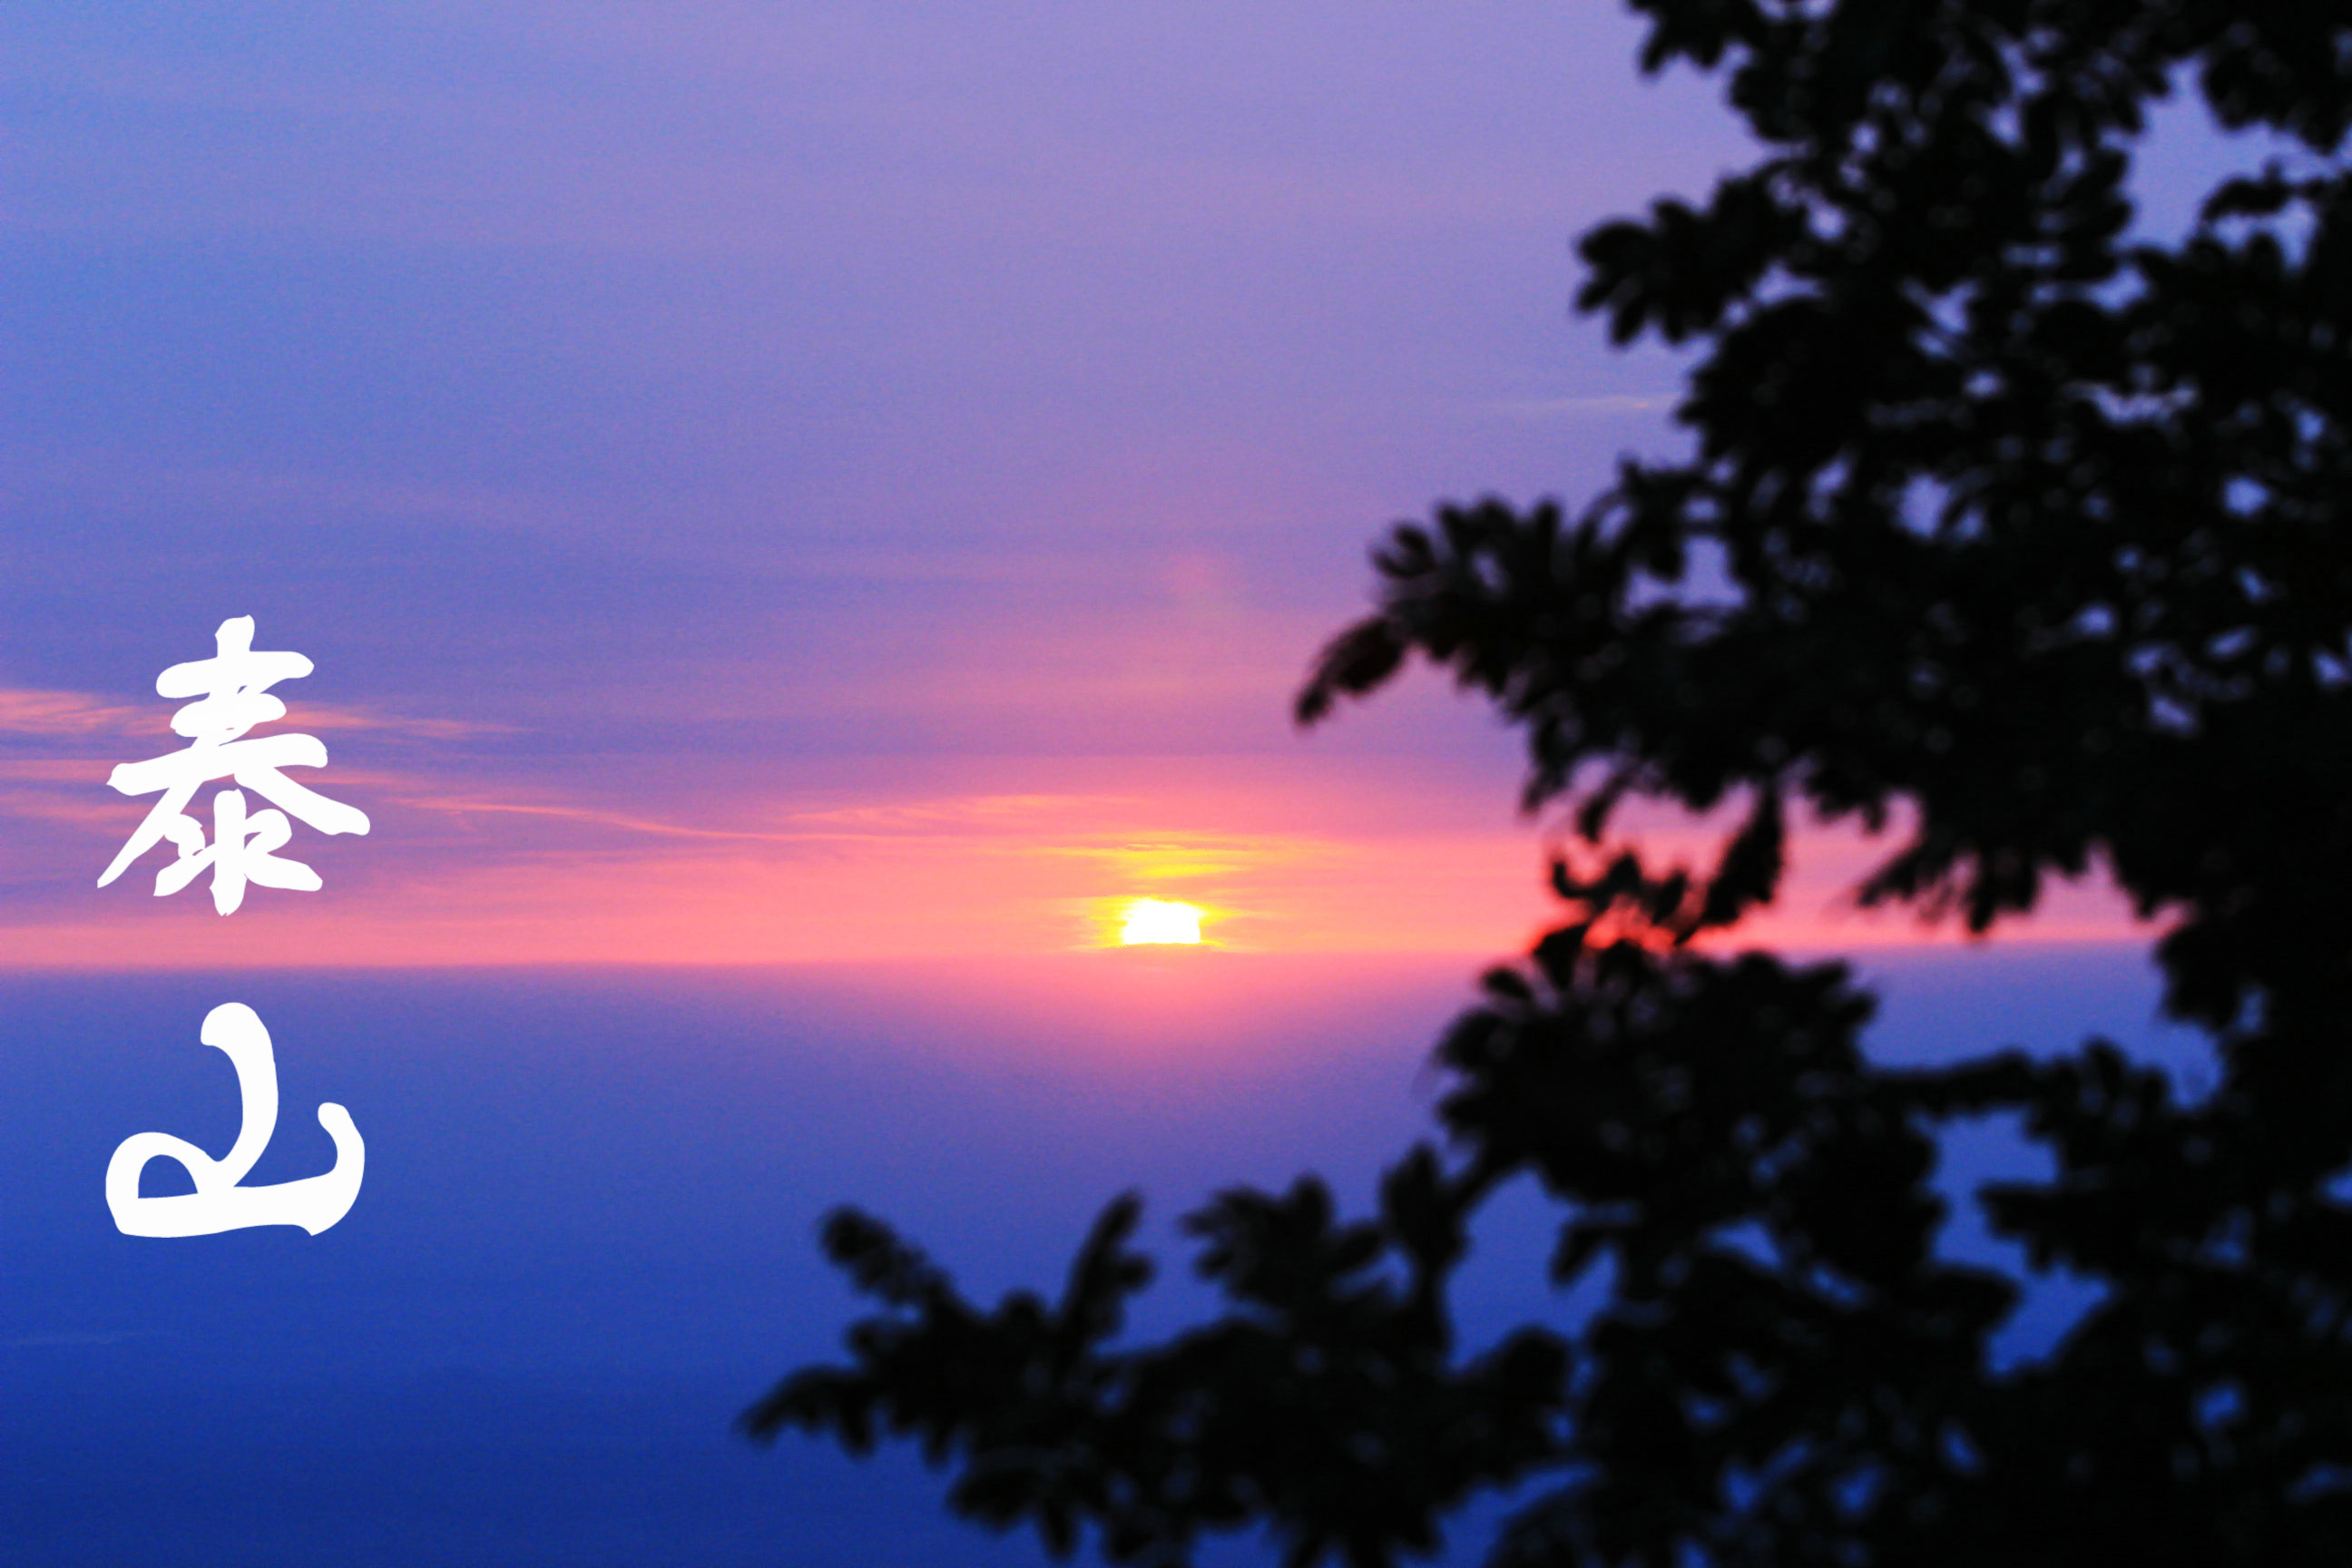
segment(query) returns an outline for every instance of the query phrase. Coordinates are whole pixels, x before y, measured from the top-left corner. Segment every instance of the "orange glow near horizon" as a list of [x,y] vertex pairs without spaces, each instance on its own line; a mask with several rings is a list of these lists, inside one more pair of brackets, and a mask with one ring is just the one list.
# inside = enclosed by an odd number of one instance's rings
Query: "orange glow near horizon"
[[[917,792],[850,776],[826,790],[671,820],[601,801],[469,791],[443,795],[407,779],[352,789],[385,842],[312,842],[329,891],[257,899],[228,921],[147,892],[154,865],[101,892],[89,885],[118,844],[127,814],[90,782],[0,768],[0,809],[37,825],[50,858],[16,868],[57,889],[0,918],[0,969],[818,963],[1213,949],[1238,954],[1448,953],[1484,963],[1517,957],[1565,913],[1545,886],[1543,836],[1506,811],[1461,804],[1476,792],[1401,773],[1370,781],[1352,760],[1223,758],[971,767]],[[1781,898],[1707,946],[1829,950],[1964,942],[1953,925],[1927,929],[1906,910],[1855,911],[1844,895],[1893,847],[1850,827],[1799,826]],[[2153,934],[2100,878],[2053,889],[2032,920],[2002,926],[1997,941],[2147,940]],[[1630,813],[1626,828],[1663,862],[1706,865],[1717,850],[1717,826]]]

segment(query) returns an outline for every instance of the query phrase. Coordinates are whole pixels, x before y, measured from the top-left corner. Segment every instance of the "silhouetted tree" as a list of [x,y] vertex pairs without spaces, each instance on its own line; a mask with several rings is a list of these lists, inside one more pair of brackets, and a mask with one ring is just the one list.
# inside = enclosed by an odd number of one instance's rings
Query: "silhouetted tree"
[[[2352,5],[2319,0],[1635,0],[1650,26],[1642,66],[1718,68],[1766,154],[1696,208],[1671,199],[1585,236],[1580,305],[1613,331],[1703,346],[1678,416],[1696,436],[1688,462],[1632,463],[1579,520],[1490,500],[1395,530],[1378,552],[1379,610],[1330,645],[1298,704],[1310,724],[1423,654],[1526,728],[1529,806],[1570,812],[1577,834],[1554,877],[1570,916],[1444,1038],[1443,1144],[1415,1147],[1386,1174],[1377,1215],[1343,1220],[1312,1176],[1280,1195],[1233,1190],[1187,1222],[1232,1310],[1165,1343],[1114,1348],[1124,1298],[1147,1279],[1124,1197],[1094,1227],[1058,1305],[1020,1293],[984,1311],[875,1220],[835,1215],[824,1245],[883,1309],[849,1332],[850,1365],[798,1372],[745,1415],[754,1435],[797,1424],[863,1450],[887,1430],[960,1466],[951,1503],[975,1521],[1034,1523],[1057,1551],[1092,1526],[1112,1561],[1176,1564],[1203,1531],[1270,1526],[1294,1563],[1390,1563],[1477,1489],[1542,1483],[1493,1547],[1496,1564],[2342,1564],[2352,1560],[2352,1214],[2328,1189],[2352,1161]],[[1704,956],[1689,941],[1773,897],[1790,810],[1909,831],[1859,893],[1990,927],[2098,858],[2166,935],[2157,946],[2169,1011],[2210,1031],[2219,1081],[2191,1100],[2102,1040],[2040,1062],[2011,1050],[1932,1070],[1874,1067],[1856,1044],[1873,1004],[1839,966]],[[1936,1257],[1935,1131],[1945,1118],[2010,1110],[2050,1152],[2054,1177],[1983,1188],[1991,1228],[2103,1287],[2096,1304],[2042,1359],[1997,1373],[1986,1345],[2021,1295],[2016,1281]],[[1498,1183],[1528,1171],[1567,1208],[1550,1275],[1562,1287],[1606,1262],[1606,1305],[1570,1335],[1535,1325],[1475,1357],[1456,1352],[1444,1294],[1471,1214]],[[2279,158],[2216,187],[2180,244],[2128,245],[2125,174],[2147,103],[2190,81],[2221,126],[2266,129]],[[1719,861],[1702,875],[1653,868],[1610,833],[1628,795],[1738,812]]]

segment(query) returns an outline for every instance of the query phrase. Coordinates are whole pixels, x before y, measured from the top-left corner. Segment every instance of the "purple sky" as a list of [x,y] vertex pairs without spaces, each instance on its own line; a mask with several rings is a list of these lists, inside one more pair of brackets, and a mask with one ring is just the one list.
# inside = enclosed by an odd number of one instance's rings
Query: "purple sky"
[[[15,6],[0,23],[0,280],[1,940],[23,964],[119,963],[126,930],[192,963],[868,957],[940,951],[1046,952],[1089,941],[1110,900],[1148,893],[1202,902],[1224,941],[1265,950],[1509,951],[1544,920],[1538,836],[1513,816],[1514,741],[1426,677],[1306,739],[1286,719],[1307,660],[1363,603],[1366,543],[1440,498],[1590,496],[1622,449],[1672,450],[1675,364],[1570,316],[1574,235],[1666,189],[1696,194],[1748,153],[1705,81],[1637,78],[1632,20],[1598,4],[1024,5],[194,5]],[[143,809],[101,787],[110,766],[170,747],[152,679],[239,613],[320,669],[283,693],[331,745],[320,784],[372,812],[370,839],[305,840],[329,892],[256,899],[232,933],[145,896],[155,863],[99,895],[89,883]],[[1799,892],[1812,922],[1858,861],[1849,846]],[[2112,928],[2095,897],[2058,926]]]
[[[345,937],[272,934],[289,897],[254,903],[236,946],[270,956],[452,956],[388,930],[498,900],[506,914],[467,936],[475,955],[602,957],[638,938],[625,908],[730,911],[690,943],[732,958],[1067,945],[1091,896],[1185,891],[1236,910],[1258,945],[1494,946],[1540,918],[1533,841],[1511,818],[1512,747],[1477,714],[1426,690],[1307,742],[1288,731],[1286,703],[1311,652],[1361,604],[1364,543],[1440,495],[1591,488],[1619,445],[1655,432],[1671,367],[1607,355],[1566,313],[1571,234],[1660,184],[1706,179],[1738,150],[1702,93],[1635,82],[1624,21],[1549,7],[894,7],[887,17],[809,7],[406,6],[377,13],[172,5],[17,10],[7,36],[6,557],[10,921],[29,962],[73,961],[152,921],[137,872],[100,899],[88,883],[141,809],[95,786],[112,763],[167,747],[152,679],[236,613],[320,667],[288,700],[340,711],[326,773],[379,820],[371,840],[311,844],[331,892],[302,919],[370,922]],[[1465,885],[1440,919],[1331,922],[1449,864]],[[1250,862],[1221,881],[1134,865],[1153,845]],[[961,889],[946,912],[908,903],[925,863]],[[844,840],[839,814],[880,812],[887,842]],[[873,905],[813,930],[793,905]]]

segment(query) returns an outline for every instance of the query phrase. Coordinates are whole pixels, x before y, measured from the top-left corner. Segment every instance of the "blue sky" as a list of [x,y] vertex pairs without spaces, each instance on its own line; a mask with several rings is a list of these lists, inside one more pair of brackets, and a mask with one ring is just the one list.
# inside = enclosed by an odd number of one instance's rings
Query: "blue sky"
[[[797,1437],[761,1452],[728,1432],[733,1415],[792,1366],[833,1356],[856,1304],[817,1254],[814,1226],[832,1205],[851,1201],[892,1219],[984,1300],[1017,1286],[1053,1290],[1097,1206],[1137,1187],[1162,1271],[1136,1316],[1139,1332],[1162,1333],[1209,1309],[1171,1222],[1220,1187],[1322,1172],[1352,1211],[1370,1205],[1376,1171],[1429,1125],[1424,1052],[1469,991],[1456,960],[1135,952],[929,965],[58,974],[0,981],[0,1540],[44,1564],[394,1568],[430,1561],[598,1568],[648,1563],[1042,1563],[1034,1541],[997,1542],[942,1519],[939,1489],[904,1452],[863,1466]],[[346,1102],[369,1142],[368,1178],[350,1215],[315,1238],[280,1226],[167,1243],[115,1235],[98,1193],[109,1148],[128,1132],[161,1127],[217,1150],[237,1125],[232,1074],[194,1036],[205,1010],[229,998],[253,1005],[276,1036],[286,1111],[254,1182],[309,1176],[331,1157],[310,1107]],[[2154,1026],[2155,973],[2133,945],[1884,952],[1864,968],[1886,996],[1874,1046],[1890,1058],[1931,1058],[2004,1044],[2060,1050],[2094,1028],[2194,1075],[2195,1038]],[[1557,1210],[1515,1186],[1484,1215],[1455,1298],[1471,1348],[1530,1318],[1567,1324],[1592,1304],[1541,1283]],[[1937,1181],[1957,1203],[1980,1180],[2042,1168],[2009,1127],[1965,1126]],[[2062,1278],[2038,1287],[2002,1342],[2005,1356],[2044,1346],[2089,1299]],[[1951,1252],[2015,1268],[2022,1261],[1964,1216],[1945,1236]],[[1491,1506],[1458,1531],[1452,1563],[1475,1563]],[[1245,1540],[1212,1563],[1264,1561]]]

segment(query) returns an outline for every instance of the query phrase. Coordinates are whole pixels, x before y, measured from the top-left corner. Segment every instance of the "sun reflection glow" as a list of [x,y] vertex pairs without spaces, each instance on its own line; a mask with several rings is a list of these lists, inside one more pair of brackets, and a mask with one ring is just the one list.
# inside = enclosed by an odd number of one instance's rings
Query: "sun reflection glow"
[[1136,899],[1126,904],[1119,940],[1123,945],[1153,944],[1200,944],[1202,909],[1188,903],[1150,899]]

